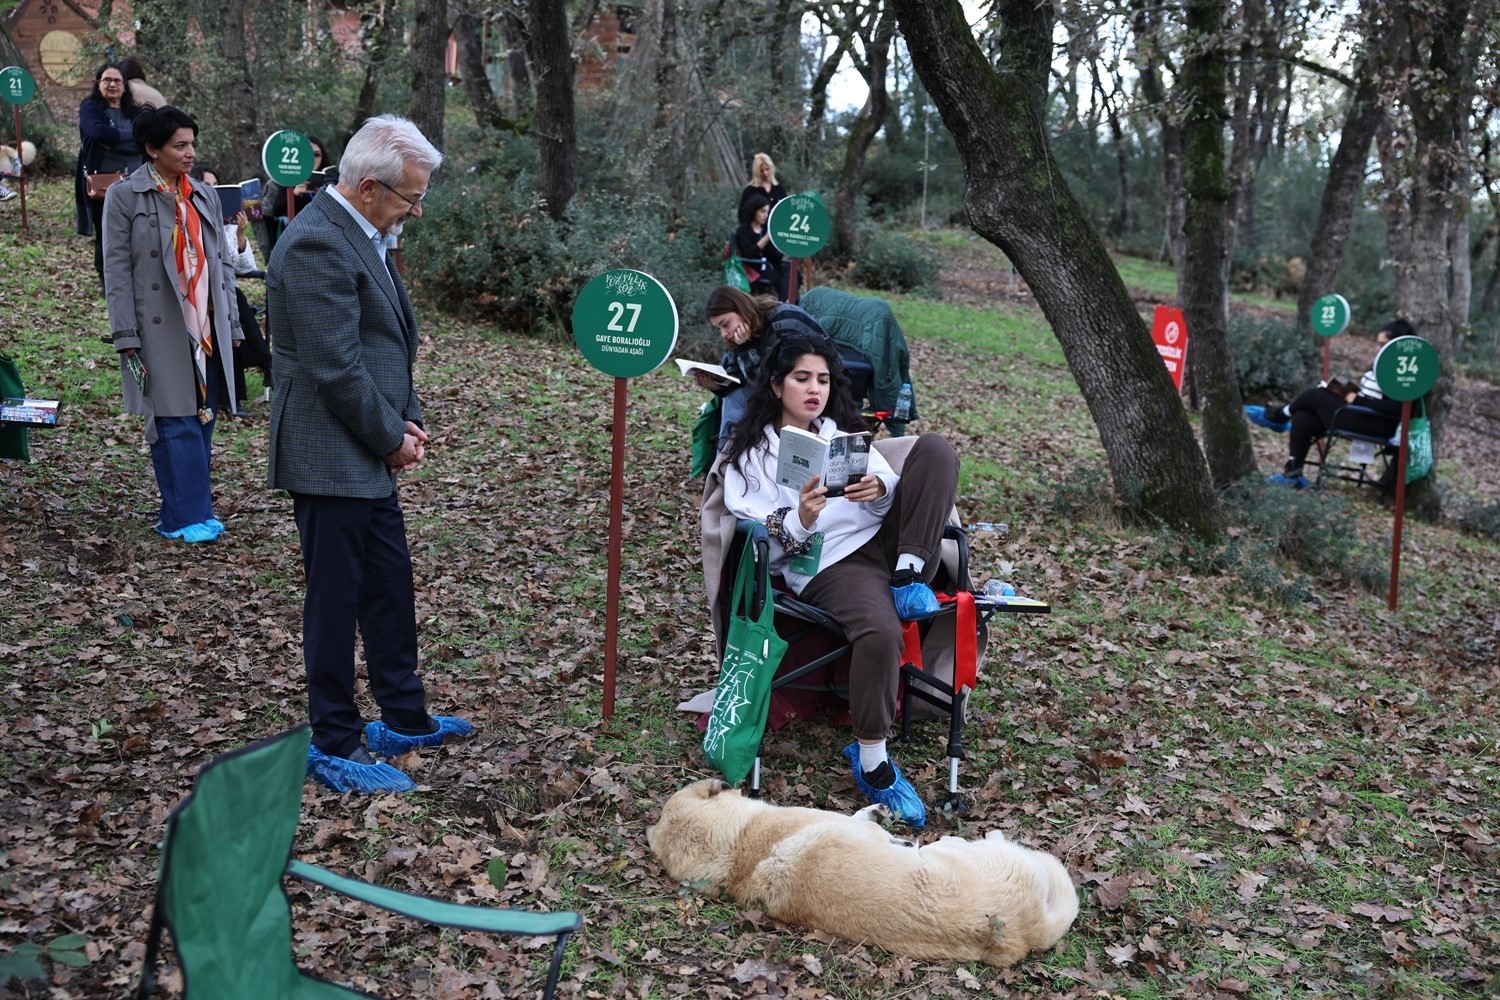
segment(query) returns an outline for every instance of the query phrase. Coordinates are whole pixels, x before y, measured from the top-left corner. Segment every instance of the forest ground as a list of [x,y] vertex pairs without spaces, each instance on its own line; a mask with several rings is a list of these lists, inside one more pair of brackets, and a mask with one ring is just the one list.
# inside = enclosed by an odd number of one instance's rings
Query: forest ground
[[[513,337],[418,302],[425,329],[418,377],[433,438],[429,460],[400,487],[415,566],[424,673],[434,711],[463,711],[479,728],[472,742],[400,761],[422,787],[410,796],[344,797],[307,785],[295,856],[395,887],[478,904],[581,910],[587,925],[569,948],[562,997],[1478,997],[1500,995],[1500,720],[1500,544],[1444,524],[1407,523],[1398,611],[1346,573],[1307,578],[1312,600],[1287,604],[1257,594],[1236,572],[1190,574],[1175,556],[1184,541],[1061,504],[1058,490],[1100,459],[1098,440],[1054,338],[986,248],[952,240],[947,298],[895,301],[910,341],[925,427],[951,437],[965,460],[960,505],[966,520],[1007,520],[1010,536],[975,536],[975,577],[1002,575],[1054,606],[1051,616],[997,622],[966,735],[968,817],[936,814],[922,838],[996,830],[1061,856],[1078,882],[1082,913],[1056,949],[1009,970],[907,959],[772,921],[725,898],[670,882],[650,854],[643,833],[668,794],[706,772],[693,722],[675,703],[714,682],[715,665],[698,567],[698,484],[686,478],[686,435],[701,394],[664,370],[629,385],[618,704],[610,721],[601,712],[611,381],[583,365],[573,347]],[[155,489],[137,418],[122,413],[87,241],[71,235],[70,187],[54,183],[32,193],[32,235],[20,236],[15,202],[0,206],[0,350],[18,356],[32,394],[65,398],[63,425],[34,435],[32,464],[0,463],[0,948],[85,935],[86,966],[45,962],[51,981],[0,985],[0,997],[124,998],[139,975],[164,816],[211,757],[302,721],[301,571],[288,498],[265,488],[266,407],[220,425],[215,445],[217,509],[229,532],[211,547],[165,543],[153,533]],[[302,886],[290,886],[300,965],[390,997],[521,997],[537,990],[545,948],[400,923]],[[796,722],[767,739],[766,786],[770,801],[851,810],[861,804],[837,753],[849,735],[818,718]],[[1464,379],[1442,472],[1457,505],[1492,503],[1500,490],[1495,386]],[[1378,558],[1391,513],[1348,486],[1313,496],[1265,493],[1279,514],[1348,525]],[[945,780],[941,733],[930,725],[894,754],[931,803]],[[1276,465],[1280,440],[1254,431],[1263,467]],[[1361,371],[1368,347],[1351,337],[1345,367]]]

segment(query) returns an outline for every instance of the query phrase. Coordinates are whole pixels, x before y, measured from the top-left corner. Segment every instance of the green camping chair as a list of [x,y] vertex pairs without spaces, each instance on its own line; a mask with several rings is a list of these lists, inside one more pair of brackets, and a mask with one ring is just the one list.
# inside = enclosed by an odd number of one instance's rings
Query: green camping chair
[[544,995],[552,997],[568,937],[583,924],[574,912],[538,913],[453,904],[380,887],[289,858],[300,814],[310,730],[306,725],[211,760],[200,772],[192,791],[167,818],[157,889],[138,1000],[152,994],[163,927],[170,929],[183,969],[184,992],[188,1000],[286,1000],[370,995],[310,976],[293,964],[290,905],[282,885],[288,874],[425,923],[468,930],[556,938]]

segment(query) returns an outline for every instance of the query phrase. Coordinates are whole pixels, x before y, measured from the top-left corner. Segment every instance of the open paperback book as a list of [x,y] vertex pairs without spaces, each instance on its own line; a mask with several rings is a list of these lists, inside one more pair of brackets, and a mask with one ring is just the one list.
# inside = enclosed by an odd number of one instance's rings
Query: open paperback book
[[841,496],[848,485],[863,477],[868,471],[871,434],[867,432],[837,432],[827,441],[815,433],[788,426],[780,430],[776,482],[799,491],[811,476],[821,476],[820,485],[827,487],[829,496]]
[[702,371],[727,384],[740,384],[740,379],[728,373],[726,369],[719,365],[682,358],[676,358],[676,362],[682,375],[690,375],[695,371]]

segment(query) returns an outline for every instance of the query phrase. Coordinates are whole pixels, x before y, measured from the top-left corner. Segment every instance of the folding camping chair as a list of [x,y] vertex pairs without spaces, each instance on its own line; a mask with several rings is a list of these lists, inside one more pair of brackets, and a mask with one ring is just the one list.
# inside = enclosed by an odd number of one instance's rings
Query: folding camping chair
[[[959,766],[965,755],[962,733],[969,695],[976,689],[978,669],[988,644],[989,622],[996,613],[1047,613],[1051,609],[1044,602],[1016,599],[1004,604],[976,603],[970,590],[967,541],[954,510],[951,514],[941,552],[942,567],[934,584],[941,600],[950,597],[938,613],[906,625],[900,672],[901,742],[909,742],[911,722],[925,718],[940,718],[948,723],[946,798],[939,805],[960,815],[968,809],[959,791]],[[790,644],[772,686],[773,708],[767,726],[776,727],[775,697],[789,692],[811,690],[841,695],[847,691],[847,659],[851,646],[837,620],[824,610],[797,598],[770,571],[769,538],[763,525],[737,521],[724,506],[721,474],[717,464],[706,481],[702,518],[705,581],[720,657],[723,653],[728,617],[724,608],[747,538],[755,540],[750,549],[757,564],[752,616],[760,611],[768,599],[775,605],[777,632]],[[899,474],[915,437],[877,439],[874,445]],[[749,778],[751,796],[760,794],[761,756],[759,752]]]
[[[1327,434],[1315,442],[1318,456],[1317,464],[1318,470],[1314,485],[1321,486],[1325,475],[1363,485],[1378,487],[1400,446],[1399,422],[1392,434],[1385,436],[1357,431],[1348,426],[1352,421],[1368,427],[1368,420],[1389,420],[1387,416],[1371,408],[1356,404],[1347,404],[1335,411]],[[1341,463],[1330,460],[1330,454],[1340,439],[1348,444],[1349,452],[1347,460]],[[1372,473],[1372,467],[1378,463],[1379,471]]]
[[544,995],[552,997],[568,937],[583,925],[579,914],[516,911],[448,903],[370,884],[289,858],[299,817],[311,729],[305,725],[213,760],[200,771],[192,792],[168,815],[159,875],[138,1000],[145,1000],[152,992],[163,928],[169,929],[183,968],[184,993],[188,1000],[294,1000],[371,995],[306,974],[293,963],[290,905],[282,881],[287,874],[422,922],[461,929],[555,938]]

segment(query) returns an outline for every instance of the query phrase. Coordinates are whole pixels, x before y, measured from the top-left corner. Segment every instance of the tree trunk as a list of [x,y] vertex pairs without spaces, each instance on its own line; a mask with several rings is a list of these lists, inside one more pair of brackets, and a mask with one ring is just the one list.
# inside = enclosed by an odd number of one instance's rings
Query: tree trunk
[[1349,237],[1352,217],[1362,191],[1370,144],[1387,125],[1382,74],[1404,35],[1397,20],[1379,20],[1378,0],[1366,4],[1367,31],[1350,101],[1340,133],[1340,143],[1331,160],[1298,295],[1297,320],[1308,337],[1310,355],[1321,347],[1321,338],[1312,332],[1310,324],[1311,306],[1317,298],[1335,291],[1335,285]]
[[260,173],[256,155],[259,148],[255,96],[252,85],[246,47],[246,0],[221,0],[222,22],[227,28],[221,34],[222,66],[226,73],[226,87],[219,110],[227,129],[229,139],[225,155],[221,156],[219,175],[222,180],[249,177]]
[[562,219],[577,188],[577,142],[573,93],[575,70],[565,0],[531,0],[529,7],[529,33],[536,77],[536,104],[535,127],[540,160],[537,188],[538,198],[551,218]]
[[1134,33],[1136,37],[1141,86],[1148,103],[1156,108],[1160,134],[1163,180],[1163,218],[1168,255],[1178,276],[1183,273],[1185,250],[1184,225],[1185,219],[1182,179],[1182,135],[1178,115],[1160,79],[1161,40],[1156,18],[1161,16],[1143,0],[1132,0]]
[[353,135],[374,112],[380,78],[387,68],[393,41],[398,37],[397,24],[401,4],[391,0],[362,13],[360,31],[365,59],[365,73],[345,138]]
[[1221,489],[1257,471],[1227,337],[1229,244],[1226,211],[1230,199],[1225,174],[1223,125],[1225,117],[1227,57],[1223,43],[1225,0],[1191,0],[1186,9],[1188,53],[1181,78],[1184,97],[1186,154],[1184,160],[1186,257],[1182,288],[1193,374],[1203,402],[1202,421],[1205,453],[1214,484]]
[[511,4],[506,4],[503,10],[500,25],[506,53],[505,60],[509,82],[510,112],[513,118],[524,120],[532,114],[535,106],[535,97],[530,66],[533,59],[528,29]]
[[482,128],[498,131],[518,131],[518,126],[504,115],[495,96],[488,76],[481,32],[481,22],[469,7],[473,0],[462,0],[464,7],[456,15],[453,22],[453,34],[456,41],[460,70],[464,88],[478,125]]
[[685,204],[687,189],[687,155],[685,102],[687,96],[679,28],[678,0],[661,0],[658,36],[658,61],[655,75],[656,91],[656,111],[653,129],[654,175],[666,193],[668,203],[674,209]]
[[1102,439],[1117,494],[1128,510],[1211,540],[1219,535],[1218,511],[1206,464],[1167,372],[1113,263],[1050,153],[1042,112],[1051,47],[1051,7],[1022,0],[997,5],[1003,28],[1000,73],[987,64],[957,0],[893,0],[916,69],[953,136],[965,168],[965,203],[971,225],[1014,262],[1053,327]]
[[448,40],[450,34],[447,13],[447,0],[415,0],[413,9],[412,50],[412,79],[411,119],[431,143],[441,150],[444,145],[444,119],[447,79],[445,62]]
[[[1497,13],[1495,0],[1441,0],[1410,23],[1415,58],[1408,69],[1426,85],[1409,87],[1405,94],[1415,141],[1410,156],[1408,278],[1398,305],[1418,331],[1437,350],[1442,366],[1428,402],[1435,458],[1440,459],[1447,416],[1453,405],[1454,366],[1468,319],[1468,229],[1459,222],[1468,214],[1471,199],[1469,142],[1470,112],[1476,85],[1474,74],[1485,31],[1469,31],[1470,21],[1482,27],[1492,24]],[[1442,513],[1435,475],[1421,482],[1411,495],[1413,512],[1434,519]]]
[[884,123],[890,104],[886,81],[890,45],[897,27],[895,14],[887,7],[882,13],[867,43],[865,77],[870,89],[866,103],[849,127],[843,163],[836,186],[831,216],[830,255],[837,259],[852,259],[859,250],[858,199],[863,188],[868,150]]

